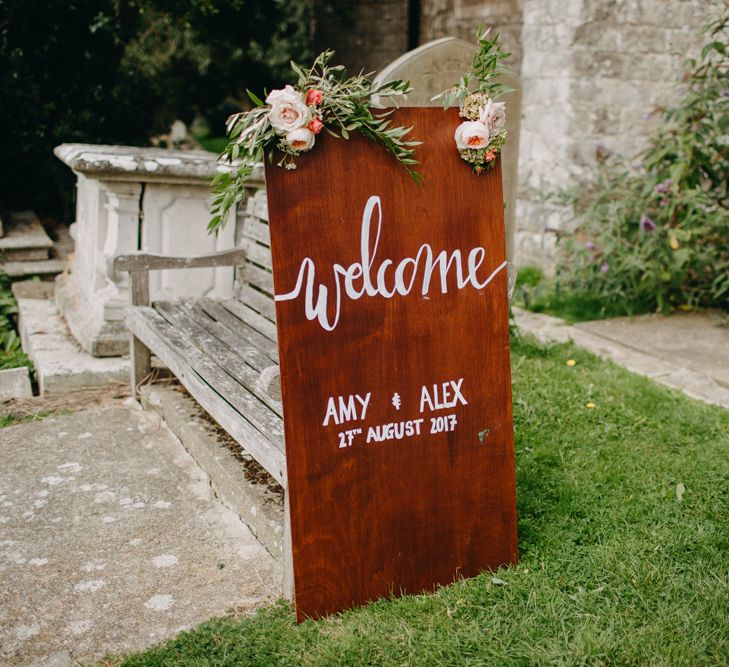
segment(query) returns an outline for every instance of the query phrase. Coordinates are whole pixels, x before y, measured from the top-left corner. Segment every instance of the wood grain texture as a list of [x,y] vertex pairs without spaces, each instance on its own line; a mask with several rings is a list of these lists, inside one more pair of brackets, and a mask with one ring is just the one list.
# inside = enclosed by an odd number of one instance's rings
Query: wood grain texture
[[[340,321],[332,332],[305,317],[304,297],[276,302],[297,618],[316,617],[394,593],[424,591],[517,560],[515,490],[506,271],[502,270],[482,289],[469,285],[457,290],[453,274],[448,279],[448,291],[443,294],[436,274],[426,296],[420,293],[420,281],[407,296],[343,298]],[[298,159],[295,172],[266,164],[271,242],[276,295],[294,291],[303,259],[311,258],[316,264],[315,295],[320,284],[328,285],[330,300],[336,287],[332,266],[359,263],[363,208],[372,194],[382,201],[382,230],[372,269],[373,277],[384,259],[414,257],[426,242],[435,252],[460,250],[464,261],[474,246],[487,249],[479,276],[487,275],[506,261],[500,166],[479,177],[458,156],[452,136],[460,120],[456,109],[405,108],[396,113],[395,122],[414,126],[413,136],[427,142],[417,150],[426,187],[419,188],[387,152],[357,135],[347,142],[319,134],[315,149]],[[359,395],[372,394],[365,419],[322,426],[329,397]],[[421,388],[460,380],[467,404],[420,413]],[[422,434],[383,442],[364,442],[369,427],[423,417]],[[454,431],[430,434],[431,418],[452,414],[458,419]],[[357,427],[364,429],[351,445],[340,449],[339,431]],[[402,398],[399,411],[392,405],[394,391]]]
[[114,270],[119,271],[132,271],[178,269],[186,269],[200,267],[213,267],[242,265],[246,259],[246,251],[237,247],[205,255],[190,257],[174,257],[148,253],[137,253],[126,255],[119,255],[114,258]]

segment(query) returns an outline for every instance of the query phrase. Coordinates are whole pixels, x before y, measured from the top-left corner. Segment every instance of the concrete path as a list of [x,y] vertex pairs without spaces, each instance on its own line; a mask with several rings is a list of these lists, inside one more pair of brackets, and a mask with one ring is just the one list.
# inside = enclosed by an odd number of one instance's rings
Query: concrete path
[[246,614],[273,597],[279,586],[276,564],[237,517],[213,497],[205,474],[154,414],[119,404],[0,429],[0,665],[65,665],[97,659],[105,654],[142,649],[232,608]]
[[534,335],[541,340],[563,342],[571,340],[581,347],[624,366],[632,371],[649,377],[662,384],[682,391],[693,398],[729,408],[729,319],[716,313],[676,313],[667,317],[660,315],[646,315],[629,318],[618,318],[568,325],[563,320],[546,315],[529,312],[514,308],[516,323],[520,330]]

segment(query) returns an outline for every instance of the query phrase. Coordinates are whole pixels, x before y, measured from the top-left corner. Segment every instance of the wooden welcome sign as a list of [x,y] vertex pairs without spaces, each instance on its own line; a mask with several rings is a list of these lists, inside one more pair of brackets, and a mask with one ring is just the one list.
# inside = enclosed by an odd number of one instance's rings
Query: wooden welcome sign
[[420,592],[517,560],[516,515],[505,246],[500,166],[478,177],[460,157],[452,139],[459,120],[457,109],[405,108],[396,112],[396,124],[414,127],[412,136],[425,142],[416,151],[425,185],[419,188],[388,152],[358,135],[347,141],[319,135],[316,148],[299,159],[295,172],[266,165],[287,460],[296,606],[299,619],[320,616],[391,594]]

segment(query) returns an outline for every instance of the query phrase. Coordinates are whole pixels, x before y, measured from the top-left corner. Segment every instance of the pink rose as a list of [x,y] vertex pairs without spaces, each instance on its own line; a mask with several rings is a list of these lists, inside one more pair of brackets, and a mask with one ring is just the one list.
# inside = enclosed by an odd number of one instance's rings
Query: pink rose
[[283,135],[296,129],[306,126],[310,118],[309,108],[305,105],[299,93],[292,86],[288,85],[284,89],[274,90],[267,96],[266,103],[270,105],[269,121],[277,133]]
[[489,142],[489,130],[484,124],[478,121],[467,121],[460,124],[455,132],[454,138],[458,149],[478,149],[485,148]]
[[296,129],[288,133],[285,138],[290,147],[297,152],[309,151],[313,146],[315,142],[315,136],[310,130],[305,127]]
[[322,92],[316,89],[309,89],[306,94],[305,103],[306,101],[307,106],[313,106],[320,105],[323,101],[324,96]]
[[308,123],[307,128],[315,135],[320,133],[324,127],[323,123],[320,119],[314,118]]

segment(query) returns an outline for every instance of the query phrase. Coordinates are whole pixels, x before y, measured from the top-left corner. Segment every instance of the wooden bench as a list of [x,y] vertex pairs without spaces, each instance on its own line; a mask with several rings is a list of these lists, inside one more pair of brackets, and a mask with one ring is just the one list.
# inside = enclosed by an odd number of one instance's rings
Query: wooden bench
[[[140,386],[151,373],[151,352],[164,363],[202,407],[251,455],[286,489],[286,458],[278,366],[278,352],[266,196],[264,190],[258,190],[247,202],[239,248],[199,257],[176,258],[142,253],[118,256],[114,259],[114,270],[130,272],[132,304],[126,311],[125,322],[131,334],[131,375],[132,389],[136,398]],[[186,269],[215,266],[237,266],[237,297],[223,300],[202,299],[150,302],[149,272],[155,270]],[[284,501],[284,518],[283,591],[288,598],[294,595],[287,500]]]

